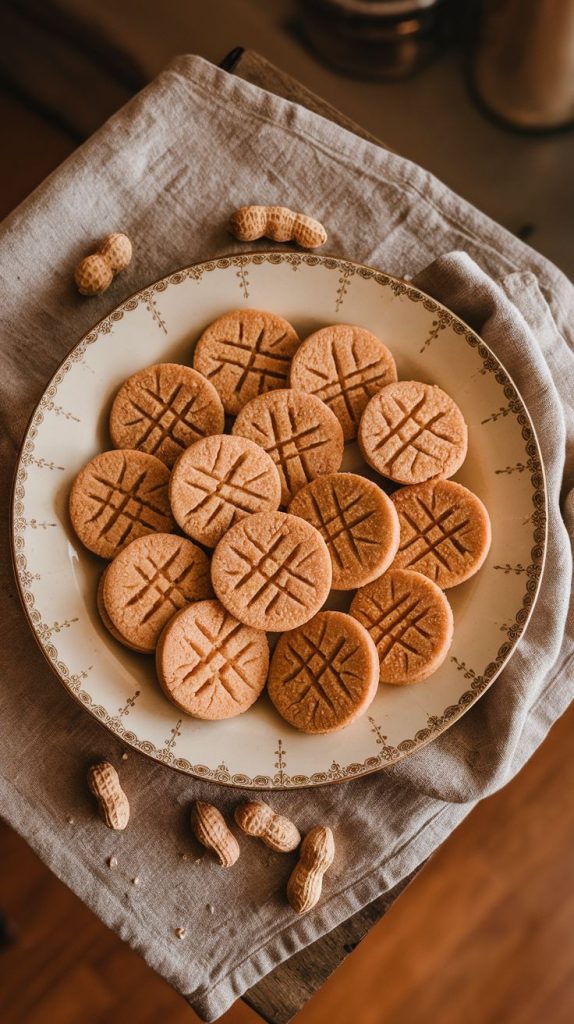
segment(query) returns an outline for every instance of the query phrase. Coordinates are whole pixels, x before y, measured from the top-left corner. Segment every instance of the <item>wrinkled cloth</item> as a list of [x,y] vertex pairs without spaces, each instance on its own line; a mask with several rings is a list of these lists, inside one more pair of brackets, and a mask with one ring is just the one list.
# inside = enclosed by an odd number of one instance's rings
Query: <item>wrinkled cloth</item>
[[[2,531],[2,590],[0,810],[60,878],[187,998],[198,1014],[211,1021],[271,969],[397,883],[424,861],[480,799],[504,784],[523,766],[572,698],[573,616],[571,597],[574,502],[572,489],[574,422],[574,288],[554,266],[454,194],[423,169],[298,106],[233,77],[196,57],[181,57],[81,147],[0,226],[0,312],[3,517],[6,521],[14,465],[27,420],[64,354],[86,330],[132,292],[183,265],[242,249],[227,233],[229,211],[250,201],[309,209],[330,228],[329,251],[413,281],[463,317],[495,351],[510,372],[527,402],[541,443],[548,484],[550,541],[539,598],[525,636],[497,682],[459,722],[421,751],[382,773],[334,787],[273,794],[273,804],[305,829],[316,822],[330,822],[337,836],[338,855],[319,907],[298,921],[282,897],[293,858],[273,856],[256,843],[245,843],[233,871],[224,871],[190,846],[188,816],[191,799],[213,799],[227,812],[237,803],[238,793],[184,776],[131,751],[121,769],[131,799],[133,821],[123,835],[111,833],[98,823],[85,782],[86,765],[103,756],[118,764],[123,746],[72,700],[51,673],[30,635],[11,574],[7,522]],[[122,229],[137,243],[133,262],[109,292],[88,302],[77,295],[72,282],[73,267],[98,238]],[[105,858],[114,853],[119,866],[111,872]],[[184,941],[174,937],[176,927],[186,928]]]

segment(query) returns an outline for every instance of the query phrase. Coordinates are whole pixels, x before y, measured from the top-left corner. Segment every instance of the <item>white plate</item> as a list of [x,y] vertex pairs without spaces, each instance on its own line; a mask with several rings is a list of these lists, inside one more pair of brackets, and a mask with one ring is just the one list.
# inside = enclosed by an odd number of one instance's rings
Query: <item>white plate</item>
[[[540,452],[529,415],[511,379],[492,352],[452,313],[409,285],[368,268],[327,257],[295,253],[261,253],[218,259],[184,269],[154,284],[124,302],[79,342],[58,370],[37,407],[25,437],[16,476],[13,513],[13,536],[16,571],[24,605],[37,640],[64,685],[91,713],[128,744],[177,769],[222,783],[265,789],[312,786],[366,774],[405,757],[450,726],[479,698],[508,661],[525,627],[535,601],[544,560],[546,536],[546,494]],[[191,362],[194,341],[208,323],[227,310],[239,307],[263,308],[285,315],[303,336],[328,323],[347,322],[367,326],[390,346],[401,376],[439,384],[459,402],[469,427],[469,456],[455,478],[479,494],[489,510],[493,525],[493,547],[479,575],[447,593],[454,611],[455,636],[448,660],[429,680],[411,687],[381,686],[368,715],[340,733],[311,738],[287,726],[264,697],[246,714],[219,724],[184,717],[166,700],[155,680],[153,659],[128,652],[109,637],[96,612],[96,584],[103,563],[79,545],[68,522],[67,497],[75,474],[96,453],[109,447],[106,423],[112,397],[123,380],[139,368],[161,361]],[[362,464],[354,444],[347,448],[343,468],[361,471]],[[330,598],[330,606],[346,608],[350,596]]]

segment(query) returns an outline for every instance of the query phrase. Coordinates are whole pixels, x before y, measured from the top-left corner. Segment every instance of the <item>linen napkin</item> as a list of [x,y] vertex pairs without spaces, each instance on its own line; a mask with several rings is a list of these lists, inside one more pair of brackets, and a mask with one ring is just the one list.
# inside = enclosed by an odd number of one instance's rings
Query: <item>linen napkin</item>
[[[329,227],[329,251],[411,279],[460,314],[481,334],[511,372],[530,409],[542,447],[548,481],[550,530],[546,569],[533,619],[509,665],[477,705],[437,741],[388,771],[334,787],[273,794],[273,805],[305,829],[318,822],[332,824],[339,850],[318,908],[298,921],[282,895],[294,861],[245,842],[235,868],[223,872],[189,838],[188,810],[192,799],[211,799],[229,813],[242,794],[188,778],[130,751],[121,773],[132,804],[132,822],[124,834],[112,834],[97,821],[85,781],[86,765],[103,756],[118,764],[123,747],[70,699],[44,663],[21,612],[9,564],[8,529],[2,530],[2,590],[0,811],[59,876],[181,993],[201,1016],[211,1021],[268,971],[411,873],[450,833],[479,799],[505,783],[525,763],[572,697],[571,669],[574,647],[571,596],[574,501],[572,489],[574,422],[574,290],[559,270],[450,191],[426,171],[300,107],[236,79],[196,57],[181,57],[84,144],[0,226],[0,311],[3,516],[6,520],[12,474],[25,424],[46,383],[68,349],[95,322],[136,289],[185,264],[242,249],[226,233],[229,211],[247,202],[278,203],[311,211]],[[115,230],[125,230],[135,243],[135,260],[107,294],[88,302],[78,296],[72,284],[73,267],[99,237]],[[113,871],[105,861],[112,853],[118,861]]]

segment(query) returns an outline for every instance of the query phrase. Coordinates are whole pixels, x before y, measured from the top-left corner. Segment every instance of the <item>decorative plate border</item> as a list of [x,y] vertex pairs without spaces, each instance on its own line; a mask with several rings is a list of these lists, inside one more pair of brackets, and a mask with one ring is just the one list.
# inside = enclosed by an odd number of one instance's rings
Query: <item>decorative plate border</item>
[[[448,309],[407,282],[354,262],[327,256],[278,250],[226,256],[181,268],[132,295],[101,320],[73,347],[60,365],[31,416],[18,457],[13,488],[11,516],[11,546],[14,569],[21,601],[35,638],[49,665],[71,695],[110,731],[128,745],[159,762],[192,776],[230,786],[254,789],[283,789],[309,787],[350,780],[383,769],[421,748],[459,719],[491,685],[514,651],[528,623],[540,586],[547,544],[547,497],[544,470],[535,430],[520,393],[499,359],[473,330]],[[328,770],[307,776],[288,774],[287,752],[280,737],[277,742],[273,775],[251,777],[241,774],[231,774],[224,762],[214,769],[175,756],[173,752],[181,722],[177,722],[162,748],[139,738],[123,724],[139,694],[138,690],[114,716],[95,702],[82,685],[90,670],[72,674],[60,657],[52,638],[70,623],[46,624],[38,611],[30,587],[37,576],[28,569],[24,539],[25,529],[46,529],[57,524],[24,519],[24,500],[28,466],[39,463],[34,456],[36,436],[46,410],[69,416],[54,403],[58,386],[74,364],[82,360],[86,349],[103,334],[109,334],[116,323],[143,304],[162,331],[166,329],[155,302],[155,295],[189,279],[198,280],[213,270],[235,268],[244,299],[249,297],[249,265],[256,265],[288,263],[295,272],[303,265],[338,271],[337,310],[342,305],[351,277],[358,276],[392,290],[393,294],[419,303],[436,316],[422,353],[447,325],[477,351],[482,363],[482,373],[491,373],[502,387],[508,405],[492,416],[515,414],[525,445],[526,461],[508,469],[529,473],[532,486],[532,537],[531,560],[527,566],[496,566],[506,572],[518,572],[525,575],[525,587],[520,606],[494,659],[479,674],[462,662],[453,659],[469,685],[456,704],[449,705],[440,716],[430,716],[426,727],[394,746],[388,744],[381,728],[370,715],[368,720],[380,752],[362,761],[343,766],[334,761]]]

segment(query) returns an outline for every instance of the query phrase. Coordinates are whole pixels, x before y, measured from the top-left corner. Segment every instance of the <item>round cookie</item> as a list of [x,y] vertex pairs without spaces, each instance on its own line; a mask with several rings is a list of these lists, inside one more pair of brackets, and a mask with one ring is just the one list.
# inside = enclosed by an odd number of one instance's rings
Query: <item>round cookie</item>
[[327,611],[316,614],[308,623],[280,636],[271,661],[268,685],[268,693],[279,714],[292,725],[305,733],[320,734],[334,732],[347,726],[367,710],[378,689],[379,665],[376,647],[367,630],[349,615],[336,611]]
[[202,437],[223,432],[224,426],[224,410],[217,391],[209,381],[194,369],[179,364],[165,363],[151,366],[139,371],[126,380],[117,393],[110,412],[109,428],[113,445],[117,448],[134,448],[156,456],[168,466],[172,466],[181,453],[193,442]]
[[461,412],[453,400],[440,387],[415,381],[399,381],[386,386],[369,401],[362,415],[358,435],[359,446],[367,463],[384,476],[399,483],[414,484],[438,477],[445,478],[454,474],[464,461],[467,450],[467,427]]
[[209,547],[214,547],[229,527],[247,515],[259,512],[277,510],[281,496],[281,485],[278,472],[272,459],[262,448],[246,438],[226,435],[215,435],[193,444],[182,454],[172,472],[169,489],[172,511],[179,526],[188,535]]
[[189,603],[212,596],[208,556],[191,541],[172,534],[151,534],[133,541],[115,558],[106,571],[102,591],[103,606],[114,628],[130,645],[142,651],[154,652],[162,629],[178,610]]
[[472,492],[460,484],[450,480],[437,480],[400,489],[392,495],[392,501],[397,511],[400,525],[400,545],[393,562],[393,568],[412,569],[429,577],[443,589],[453,587],[475,574],[481,567],[489,551],[491,540],[491,528],[489,515],[482,501]]
[[292,629],[309,620],[322,606],[330,590],[332,573],[330,556],[324,540],[315,528],[300,518],[281,512],[268,512],[246,517],[229,530],[216,547],[211,564],[212,583],[216,595],[229,612],[242,622],[257,629],[281,632]]
[[282,316],[262,311],[248,309],[233,311],[217,319],[203,332],[196,345],[193,360],[194,367],[213,383],[219,394],[226,412],[235,416],[245,404],[253,398],[270,390],[287,386],[290,361],[300,342],[299,337],[293,327]]
[[156,665],[159,682],[167,697],[187,714],[200,719],[221,720],[242,714],[256,701],[265,686],[269,663],[269,649],[265,633],[243,625],[227,612],[217,600],[199,601],[183,609],[173,617],[162,632],[156,651]]
[[95,554],[111,560],[126,545],[139,537],[152,532],[172,532],[175,526],[168,499],[169,469],[155,456],[134,450],[113,450],[96,455],[80,472],[73,483],[69,499],[69,512],[72,525],[80,541]]
[[148,652],[131,644],[116,628],[110,618],[105,607],[103,596],[104,582],[107,569],[100,575],[96,597],[96,606],[101,619],[106,629],[115,640],[125,646],[139,653],[148,653]]
[[356,436],[361,415],[368,401],[379,389],[398,379],[395,363],[390,350],[371,332],[358,326],[339,324],[320,329],[304,340],[293,357],[290,370],[290,386],[314,395],[327,404],[336,415],[342,427],[345,441],[349,441]]
[[399,522],[393,503],[376,483],[354,473],[336,473],[320,477],[298,492],[288,507],[289,513],[301,517],[320,531],[328,547],[332,564],[332,587],[336,590],[350,590],[364,585],[381,575],[390,565],[397,551],[399,542]]
[[281,480],[282,491],[281,504],[287,504],[296,493],[313,479],[324,474],[336,472],[340,467],[343,456],[344,442],[342,429],[335,415],[320,399],[301,391],[286,389],[268,393],[249,402],[237,417],[233,426],[233,434],[247,437],[259,445],[271,456],[277,467]]
[[453,637],[453,616],[448,600],[440,588],[428,578],[410,570],[392,569],[357,592],[350,606],[350,612],[369,632],[376,645],[380,666],[380,682],[401,685],[412,684],[427,678],[440,666],[446,657]]

